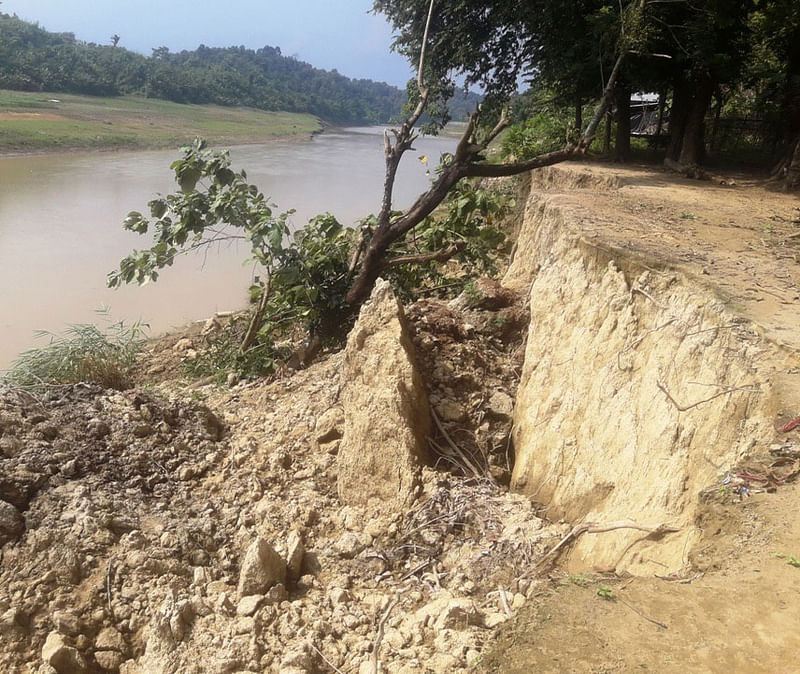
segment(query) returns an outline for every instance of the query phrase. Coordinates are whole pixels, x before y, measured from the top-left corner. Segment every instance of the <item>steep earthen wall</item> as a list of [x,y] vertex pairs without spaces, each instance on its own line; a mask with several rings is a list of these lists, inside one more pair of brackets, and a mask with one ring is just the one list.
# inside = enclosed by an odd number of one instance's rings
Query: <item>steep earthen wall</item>
[[504,284],[518,288],[530,286],[530,322],[524,367],[515,405],[514,436],[517,457],[511,486],[547,506],[550,518],[605,523],[628,518],[649,525],[670,524],[682,530],[655,541],[640,531],[622,530],[582,537],[570,557],[573,569],[612,569],[664,576],[681,570],[701,531],[694,525],[701,491],[714,484],[749,453],[765,450],[774,437],[775,404],[793,357],[764,338],[756,326],[736,315],[712,289],[658,262],[606,244],[601,237],[584,238],[582,224],[592,217],[568,198],[530,192],[515,255]]

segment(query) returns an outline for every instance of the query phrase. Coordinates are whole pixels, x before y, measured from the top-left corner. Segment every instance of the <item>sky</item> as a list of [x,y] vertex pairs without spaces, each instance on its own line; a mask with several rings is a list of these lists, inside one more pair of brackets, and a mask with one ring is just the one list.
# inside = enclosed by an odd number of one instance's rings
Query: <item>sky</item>
[[267,45],[280,47],[283,55],[294,56],[319,68],[334,69],[349,77],[384,81],[403,88],[411,75],[410,67],[403,57],[390,52],[391,28],[383,17],[370,14],[372,0],[142,0],[2,0],[0,11],[37,23],[51,32],[73,32],[79,40],[108,45],[113,34],[120,35],[120,46],[148,55],[154,47],[167,46],[172,52],[195,48],[201,44],[212,47],[243,46],[256,49]]

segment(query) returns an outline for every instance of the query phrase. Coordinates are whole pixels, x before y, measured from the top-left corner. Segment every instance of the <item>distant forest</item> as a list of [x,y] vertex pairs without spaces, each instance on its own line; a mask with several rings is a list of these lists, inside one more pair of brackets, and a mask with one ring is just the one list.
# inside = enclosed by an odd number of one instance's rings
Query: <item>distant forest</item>
[[[103,96],[135,94],[181,103],[249,106],[270,111],[307,112],[333,123],[368,124],[388,122],[399,115],[406,101],[406,92],[387,84],[364,79],[350,79],[334,71],[321,70],[292,57],[283,56],[279,47],[264,47],[255,51],[244,47],[212,48],[201,45],[196,50],[171,53],[167,47],[158,47],[149,58],[117,46],[118,36],[112,36],[109,46],[82,42],[71,33],[52,33],[12,15],[0,14],[0,89],[59,92]],[[479,97],[462,93],[455,96],[450,105],[452,118],[461,121]]]

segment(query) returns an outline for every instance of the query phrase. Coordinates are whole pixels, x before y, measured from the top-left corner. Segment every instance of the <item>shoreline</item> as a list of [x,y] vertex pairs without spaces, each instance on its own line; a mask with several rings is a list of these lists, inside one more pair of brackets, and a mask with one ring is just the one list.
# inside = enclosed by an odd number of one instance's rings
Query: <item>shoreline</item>
[[135,96],[95,97],[82,95],[23,92],[0,89],[0,158],[106,152],[163,150],[187,145],[196,137],[206,138],[212,147],[294,141],[306,141],[329,127],[329,122],[309,113],[264,110],[243,106],[189,105]]
[[[137,152],[162,151],[173,149],[178,150],[186,143],[182,143],[178,145],[145,145],[130,147],[102,146],[94,147],[80,146],[19,151],[10,151],[0,150],[0,160],[31,157],[66,155]],[[223,144],[209,142],[209,147],[215,148],[250,145],[258,145],[282,142],[307,142],[331,129],[337,128],[322,122],[323,128],[302,136],[296,135],[274,136],[262,139],[239,139],[234,142]]]

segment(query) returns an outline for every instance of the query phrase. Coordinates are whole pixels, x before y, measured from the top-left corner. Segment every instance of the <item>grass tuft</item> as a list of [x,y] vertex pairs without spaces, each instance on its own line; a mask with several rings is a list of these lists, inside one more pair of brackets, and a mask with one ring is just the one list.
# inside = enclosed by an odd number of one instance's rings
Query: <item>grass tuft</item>
[[129,326],[120,321],[111,324],[104,331],[92,324],[82,324],[70,325],[61,335],[45,331],[36,332],[38,338],[49,338],[48,345],[24,351],[14,362],[6,380],[9,385],[34,393],[41,393],[54,386],[82,382],[95,384],[108,388],[123,390],[132,387],[132,376],[145,334],[146,325],[136,322]]

